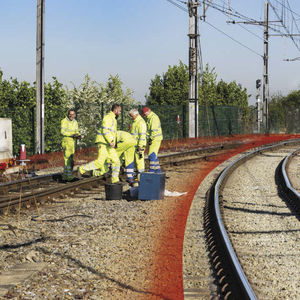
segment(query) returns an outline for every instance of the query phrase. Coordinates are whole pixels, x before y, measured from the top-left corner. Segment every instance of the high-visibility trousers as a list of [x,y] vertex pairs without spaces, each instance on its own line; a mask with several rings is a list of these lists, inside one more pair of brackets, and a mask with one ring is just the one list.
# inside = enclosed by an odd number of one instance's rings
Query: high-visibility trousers
[[116,150],[117,154],[120,159],[124,158],[125,166],[125,170],[127,181],[127,182],[132,183],[134,180],[134,176],[133,178],[134,172],[134,160],[135,148],[135,144],[123,142],[124,143],[118,143],[118,146]]
[[98,154],[98,155],[97,159],[89,163],[79,167],[79,171],[82,175],[83,174],[87,171],[99,169],[102,176],[106,171],[105,162],[108,158],[111,162],[112,174],[112,183],[115,183],[119,181],[119,177],[120,163],[119,158],[116,152],[116,149],[109,146],[110,145],[99,143]]
[[149,145],[148,160],[149,158],[149,172],[160,173],[161,173],[161,170],[158,158],[158,153],[161,143],[161,141],[152,141],[151,145]]
[[142,156],[140,158],[140,153],[136,150],[134,155],[135,157],[135,163],[138,173],[138,175],[143,172],[145,171],[144,153],[144,151],[141,152]]
[[62,179],[68,181],[74,179],[73,172],[74,163],[75,143],[74,139],[70,137],[63,137],[62,144],[64,159],[64,169],[62,177]]

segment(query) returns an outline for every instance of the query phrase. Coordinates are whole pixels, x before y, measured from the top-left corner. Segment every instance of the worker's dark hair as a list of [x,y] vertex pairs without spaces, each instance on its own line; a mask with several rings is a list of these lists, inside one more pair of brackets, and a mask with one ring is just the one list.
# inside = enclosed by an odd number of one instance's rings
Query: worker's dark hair
[[70,108],[67,113],[68,116],[70,112],[73,111],[76,113],[76,112],[75,108]]
[[113,104],[111,110],[112,111],[114,111],[116,108],[122,106],[119,104]]

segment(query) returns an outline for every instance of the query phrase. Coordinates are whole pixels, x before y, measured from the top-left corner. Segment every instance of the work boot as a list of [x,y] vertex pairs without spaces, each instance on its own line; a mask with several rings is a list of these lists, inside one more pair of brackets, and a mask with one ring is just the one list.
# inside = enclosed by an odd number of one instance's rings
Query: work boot
[[83,179],[83,177],[78,167],[77,172],[77,178],[79,179]]

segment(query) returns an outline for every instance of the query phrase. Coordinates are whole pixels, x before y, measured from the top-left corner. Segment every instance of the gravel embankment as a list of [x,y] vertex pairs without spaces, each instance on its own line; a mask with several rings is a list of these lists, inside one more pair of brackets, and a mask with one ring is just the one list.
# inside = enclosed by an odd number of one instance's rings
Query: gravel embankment
[[275,177],[275,170],[280,162],[292,149],[289,147],[290,151],[286,148],[282,151],[264,153],[250,160],[236,169],[229,178],[222,194],[223,198],[225,223],[234,247],[252,287],[259,299],[299,299],[300,281],[300,246],[299,242],[300,236],[300,225],[299,218],[288,207],[284,200],[279,197]]
[[[89,191],[82,190],[74,196],[56,200],[52,203],[45,204],[38,211],[33,207],[28,210],[23,208],[19,214],[14,215],[2,216],[0,223],[9,224],[13,227],[2,226],[0,233],[0,244],[7,246],[0,249],[0,273],[7,270],[19,263],[29,261],[44,262],[48,265],[41,271],[19,285],[12,288],[4,299],[142,299],[160,299],[161,297],[151,290],[151,284],[153,272],[149,272],[153,264],[156,248],[156,242],[160,234],[160,230],[168,220],[164,218],[166,212],[175,206],[180,197],[167,197],[163,200],[155,201],[106,201],[104,192],[100,188]],[[189,167],[179,172],[168,171],[167,175],[166,188],[170,191],[184,192],[182,175],[186,180],[191,173]],[[40,215],[43,221],[41,225],[34,217]],[[42,232],[45,232],[45,239],[41,241]]]

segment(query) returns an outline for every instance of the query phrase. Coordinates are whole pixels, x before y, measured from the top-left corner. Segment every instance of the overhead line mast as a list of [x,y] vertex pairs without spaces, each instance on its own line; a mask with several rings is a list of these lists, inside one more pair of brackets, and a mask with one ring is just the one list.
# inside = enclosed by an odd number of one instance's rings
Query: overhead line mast
[[269,81],[268,64],[269,54],[268,56],[269,50],[268,51],[269,45],[269,30],[268,32],[269,26],[269,3],[267,2],[265,3],[264,12],[264,54],[263,59],[264,63],[263,78],[263,121],[265,125],[265,129],[266,133],[269,133],[268,111],[269,93]]
[[[263,75],[263,122],[265,127],[265,131],[268,133],[270,129],[269,126],[268,113],[269,91],[269,77],[268,68],[269,50],[268,52],[269,44],[269,37],[274,36],[289,37],[293,42],[298,50],[300,50],[300,46],[297,43],[294,37],[300,36],[299,29],[296,21],[293,15],[292,18],[292,22],[291,31],[288,25],[286,19],[286,13],[287,7],[281,4],[282,6],[282,12],[281,17],[276,9],[272,4],[270,0],[265,1],[264,10],[264,21],[232,21],[227,23],[239,24],[238,23],[257,25],[264,26],[264,39],[263,37],[264,45],[264,49],[263,62],[264,64]],[[273,10],[278,20],[270,21],[269,18],[269,9],[270,5]],[[281,23],[278,26],[282,27],[287,33],[283,33],[279,30],[270,26],[270,23]],[[280,34],[270,34],[269,29],[279,33]],[[292,33],[294,26],[297,31],[297,33]],[[287,1],[288,9],[292,12]],[[226,12],[231,15],[230,9]],[[293,61],[287,59],[285,61]]]
[[197,63],[198,59],[197,57],[198,55],[198,10],[199,2],[197,1],[189,0],[187,4],[189,13],[189,35],[188,33],[189,39],[189,138],[198,138],[198,73]]
[[44,143],[44,22],[45,4],[45,0],[37,0],[37,24],[36,47],[36,138],[35,143],[36,149],[36,153],[43,154],[45,150]]

